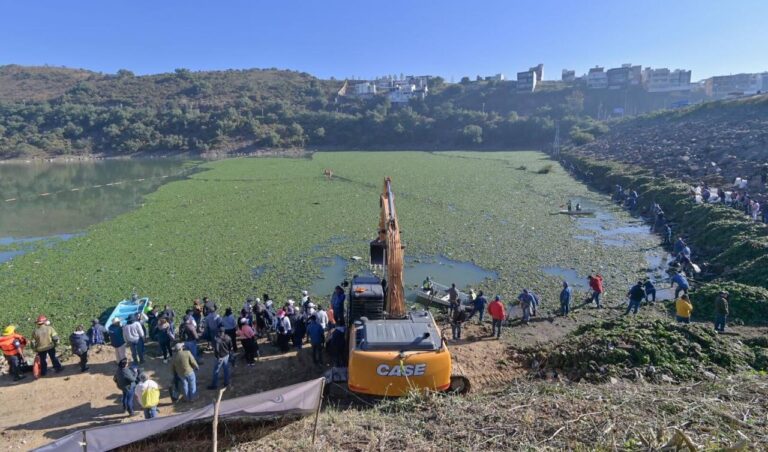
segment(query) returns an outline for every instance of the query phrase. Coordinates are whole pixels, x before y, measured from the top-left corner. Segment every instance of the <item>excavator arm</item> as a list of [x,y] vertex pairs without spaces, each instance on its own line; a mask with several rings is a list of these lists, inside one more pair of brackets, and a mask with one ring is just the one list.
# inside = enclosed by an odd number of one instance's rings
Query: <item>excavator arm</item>
[[406,315],[403,279],[404,253],[400,238],[399,224],[395,207],[394,197],[391,186],[391,179],[387,176],[384,181],[383,188],[380,198],[380,216],[378,236],[371,244],[371,265],[383,265],[386,277],[385,300],[385,308],[390,318],[401,318]]

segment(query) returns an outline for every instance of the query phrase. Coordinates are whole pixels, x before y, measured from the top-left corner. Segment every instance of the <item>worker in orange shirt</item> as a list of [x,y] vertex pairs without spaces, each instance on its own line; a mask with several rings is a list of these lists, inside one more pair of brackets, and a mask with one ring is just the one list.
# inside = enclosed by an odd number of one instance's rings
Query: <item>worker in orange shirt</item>
[[494,299],[488,306],[488,312],[492,318],[492,337],[494,334],[498,340],[501,334],[501,330],[503,322],[506,316],[505,309],[499,295],[495,295]]

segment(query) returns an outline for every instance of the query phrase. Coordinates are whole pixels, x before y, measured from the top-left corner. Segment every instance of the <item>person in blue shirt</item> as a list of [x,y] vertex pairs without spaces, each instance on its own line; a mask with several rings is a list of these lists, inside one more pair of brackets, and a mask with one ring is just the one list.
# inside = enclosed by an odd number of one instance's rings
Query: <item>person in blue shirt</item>
[[674,254],[677,255],[686,247],[686,244],[682,237],[679,237],[677,241],[675,243],[673,249]]
[[126,358],[126,342],[124,338],[120,318],[114,318],[112,324],[112,325],[108,328],[111,346],[115,349],[116,359],[118,363]]
[[485,298],[482,290],[479,290],[477,296],[473,302],[473,309],[469,316],[468,315],[467,322],[477,313],[479,314],[479,319],[478,323],[482,324],[485,310],[486,309],[487,299]]
[[644,283],[645,297],[646,304],[649,300],[649,296],[651,299],[651,303],[655,303],[656,299],[656,290],[655,286],[651,280],[650,279],[646,279]]
[[677,288],[675,290],[675,299],[679,298],[680,291],[687,294],[690,287],[689,283],[686,277],[682,273],[678,272],[671,278],[671,287],[674,287],[675,284],[677,284]]
[[333,294],[331,300],[331,304],[335,321],[339,325],[344,325],[344,310],[345,294],[343,290],[340,286],[336,286]]
[[563,288],[560,294],[560,298],[561,314],[563,316],[567,316],[570,311],[570,305],[572,298],[572,288],[569,287],[567,281],[563,281]]
[[313,362],[317,365],[323,365],[323,348],[325,340],[325,335],[324,330],[317,320],[316,315],[312,315],[309,320],[309,323],[307,327],[307,335],[308,335],[312,350],[312,356]]

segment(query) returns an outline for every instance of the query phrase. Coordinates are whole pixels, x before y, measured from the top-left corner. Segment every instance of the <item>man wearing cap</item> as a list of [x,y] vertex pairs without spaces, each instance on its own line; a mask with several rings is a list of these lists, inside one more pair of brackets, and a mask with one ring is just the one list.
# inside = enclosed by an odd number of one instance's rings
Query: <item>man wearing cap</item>
[[132,359],[134,363],[140,364],[144,363],[144,336],[145,338],[144,330],[140,322],[137,321],[137,316],[133,313],[128,319],[128,323],[123,328],[123,335],[126,342],[130,347],[132,355]]
[[120,360],[126,359],[126,343],[124,337],[120,319],[115,317],[108,329],[110,339],[110,343],[115,350],[116,360],[119,364]]
[[197,362],[190,351],[184,349],[184,344],[178,342],[174,347],[177,353],[173,357],[171,364],[174,376],[174,382],[180,381],[183,388],[183,395],[189,403],[194,400],[196,395],[196,376],[195,372],[199,367]]
[[23,347],[27,344],[27,340],[22,335],[17,333],[15,325],[9,325],[3,330],[3,334],[0,338],[0,349],[9,365],[9,374],[13,375],[13,381],[21,380],[24,376],[21,371],[21,364],[23,360]]
[[48,324],[48,320],[44,315],[40,315],[37,320],[37,327],[33,334],[32,340],[35,345],[35,349],[40,359],[40,364],[41,376],[45,376],[47,372],[47,357],[50,357],[53,367],[56,372],[61,372],[62,366],[56,356],[56,352],[55,347],[59,340],[58,333]]
[[714,327],[716,332],[720,333],[724,332],[729,312],[728,291],[720,291],[715,301],[715,315],[716,315]]

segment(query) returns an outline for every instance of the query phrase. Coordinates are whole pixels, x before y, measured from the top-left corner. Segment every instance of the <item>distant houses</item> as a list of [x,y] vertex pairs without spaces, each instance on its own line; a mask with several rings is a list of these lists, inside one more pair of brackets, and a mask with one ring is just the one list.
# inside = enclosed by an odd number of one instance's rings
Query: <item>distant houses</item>
[[388,76],[379,78],[372,80],[360,80],[345,83],[345,87],[351,84],[351,89],[347,88],[339,92],[339,95],[352,97],[362,99],[369,99],[379,95],[386,96],[392,104],[406,104],[412,100],[418,98],[422,99],[426,97],[429,91],[428,81],[432,76],[402,76],[401,74],[400,78],[393,76]]

